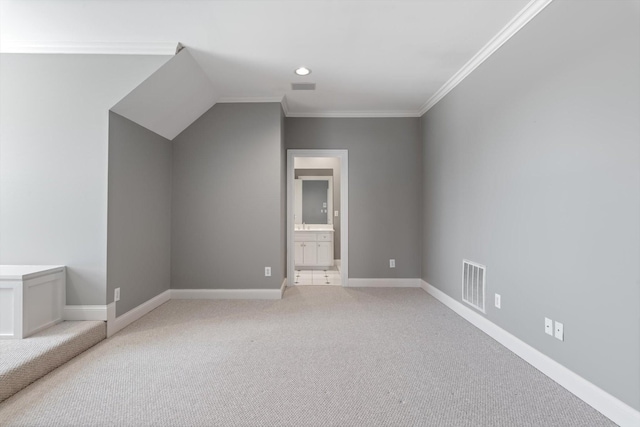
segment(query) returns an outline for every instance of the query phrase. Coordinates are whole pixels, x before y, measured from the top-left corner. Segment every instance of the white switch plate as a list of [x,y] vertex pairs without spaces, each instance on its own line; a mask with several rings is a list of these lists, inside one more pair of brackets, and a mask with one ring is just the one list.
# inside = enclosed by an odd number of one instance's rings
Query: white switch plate
[[265,267],[265,277],[270,277],[271,275],[271,267]]
[[116,302],[120,300],[120,288],[115,288],[114,293],[114,301]]
[[545,317],[545,333],[549,335],[553,336],[553,320]]
[[496,293],[495,296],[495,307],[499,309],[501,308],[501,295]]
[[562,341],[564,340],[563,329],[563,324],[557,321],[555,323],[555,337],[560,340]]
[[334,213],[334,217],[338,217],[339,216],[339,212],[336,210]]
[[395,259],[390,259],[389,262],[389,267],[391,268],[395,268]]

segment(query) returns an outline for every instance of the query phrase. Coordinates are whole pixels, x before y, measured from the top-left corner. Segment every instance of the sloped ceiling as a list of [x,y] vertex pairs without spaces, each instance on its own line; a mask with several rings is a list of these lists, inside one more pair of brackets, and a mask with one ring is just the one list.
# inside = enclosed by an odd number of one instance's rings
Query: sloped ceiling
[[[158,52],[163,42],[182,42],[213,84],[221,102],[278,101],[285,98],[289,116],[416,116],[422,114],[442,89],[460,80],[460,70],[475,59],[507,26],[542,9],[550,0],[364,0],[360,1],[224,0],[41,0],[37,1],[1,0],[0,5],[0,51],[28,51],[66,53],[111,53],[142,53],[146,47],[150,53]],[[183,103],[163,115],[165,107],[148,100],[153,112],[144,120],[167,135],[172,135],[178,127],[165,125],[164,120],[184,122],[195,113]],[[180,82],[180,88],[166,87],[162,99],[178,96],[190,88],[195,94],[198,84]],[[316,91],[292,91],[291,83],[316,82]],[[299,77],[292,72],[302,64],[312,69],[311,76]],[[193,100],[195,110],[199,110],[210,98],[200,96]],[[127,98],[117,111],[132,109]],[[180,120],[170,114],[183,114]]]
[[213,84],[186,48],[183,49],[114,106],[113,111],[166,138],[172,140],[205,112],[215,104],[217,97]]

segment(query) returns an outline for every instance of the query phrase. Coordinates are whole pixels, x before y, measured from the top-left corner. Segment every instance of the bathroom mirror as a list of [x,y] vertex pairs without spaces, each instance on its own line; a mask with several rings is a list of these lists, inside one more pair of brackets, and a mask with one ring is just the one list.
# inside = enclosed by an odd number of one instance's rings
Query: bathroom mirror
[[295,187],[294,192],[294,220],[295,224],[332,224],[332,216],[331,216],[333,200],[332,176],[299,176],[294,183]]

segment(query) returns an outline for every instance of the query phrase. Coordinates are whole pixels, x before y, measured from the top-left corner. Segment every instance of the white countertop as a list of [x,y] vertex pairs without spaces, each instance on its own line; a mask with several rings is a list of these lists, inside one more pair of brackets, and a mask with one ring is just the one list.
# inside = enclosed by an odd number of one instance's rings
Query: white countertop
[[316,228],[302,229],[297,229],[297,228],[293,231],[298,232],[334,232],[334,229],[320,229]]
[[26,279],[40,276],[46,274],[64,270],[65,266],[59,265],[0,265],[0,280],[15,280]]

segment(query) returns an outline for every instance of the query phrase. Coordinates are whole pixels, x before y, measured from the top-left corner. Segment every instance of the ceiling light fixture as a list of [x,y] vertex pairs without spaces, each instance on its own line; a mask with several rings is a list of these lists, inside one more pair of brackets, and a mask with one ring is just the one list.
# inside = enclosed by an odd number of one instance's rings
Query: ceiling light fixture
[[311,70],[305,67],[301,67],[295,70],[295,74],[299,75],[300,76],[305,76],[310,74],[311,72]]

